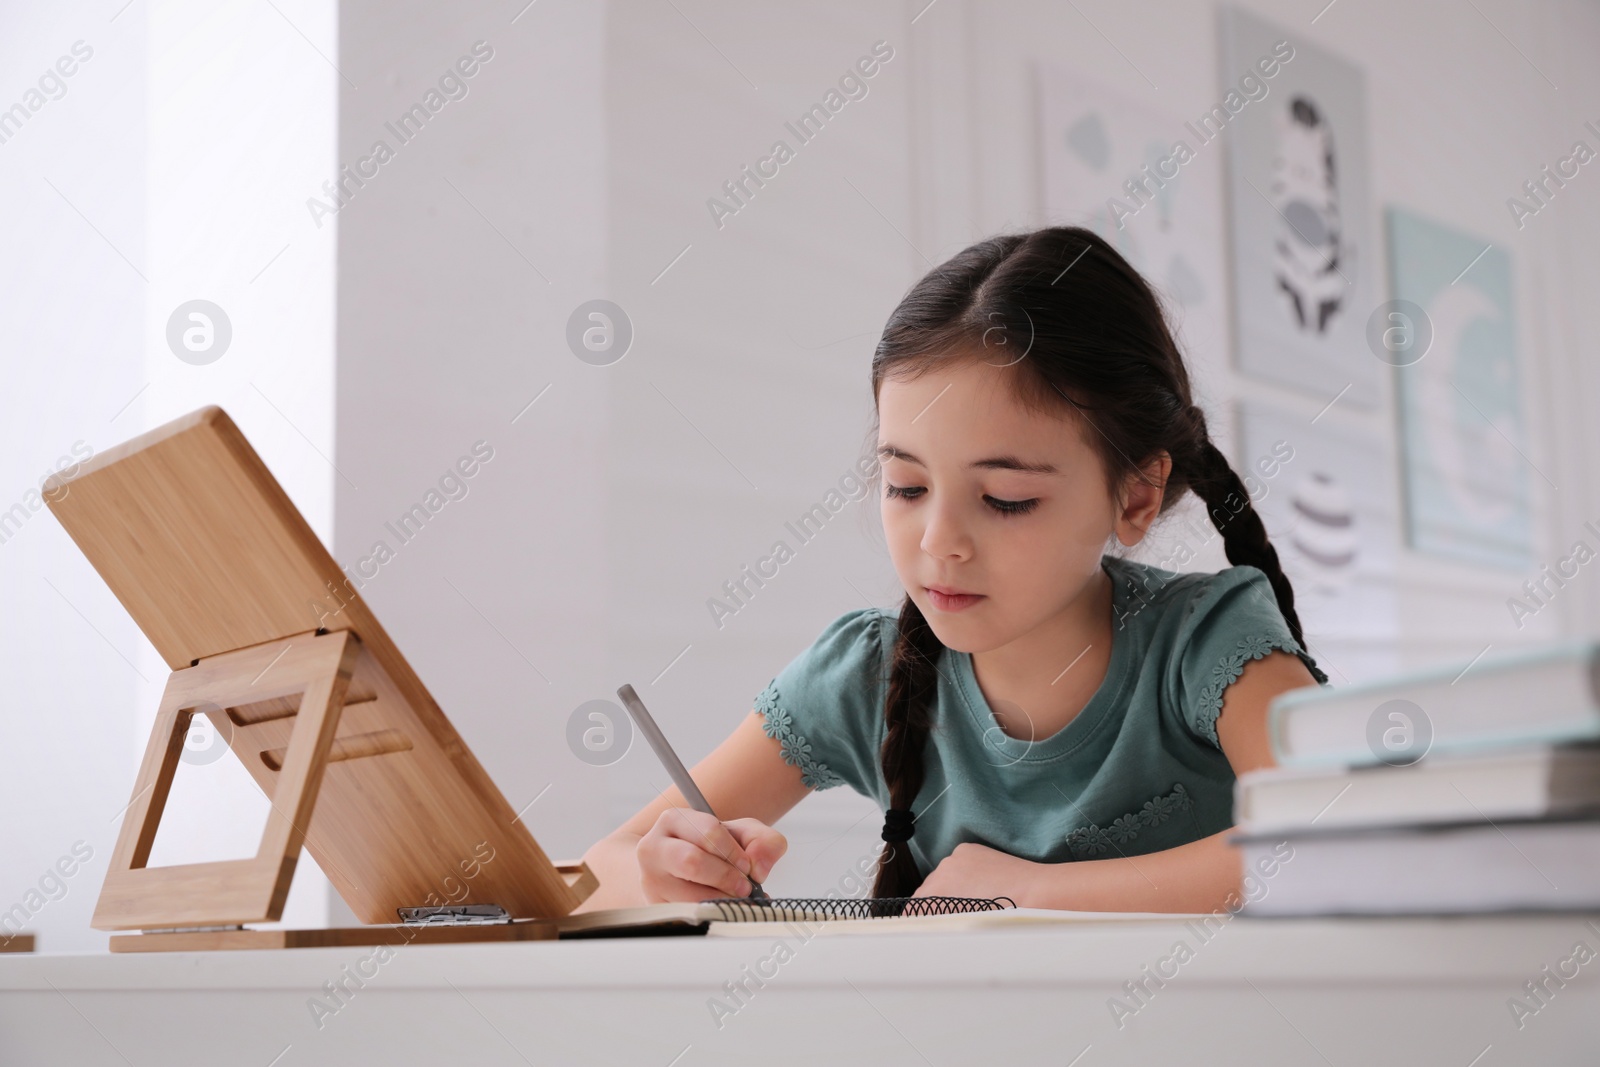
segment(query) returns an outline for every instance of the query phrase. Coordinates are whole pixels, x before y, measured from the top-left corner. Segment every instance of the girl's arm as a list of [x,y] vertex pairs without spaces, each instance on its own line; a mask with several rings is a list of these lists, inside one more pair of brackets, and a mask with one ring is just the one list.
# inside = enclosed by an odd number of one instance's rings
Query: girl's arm
[[[737,861],[748,855],[735,837],[772,825],[811,791],[802,782],[802,769],[783,761],[780,741],[764,733],[761,713],[753,711],[729,737],[691,769],[692,777],[714,810],[733,832],[690,808],[675,784],[586,852],[582,858],[599,878],[600,886],[574,912],[648,904],[637,850],[641,840],[655,828],[660,839],[679,834],[675,840],[657,840],[655,844],[664,849],[680,849],[696,873],[692,880],[684,880],[688,897],[697,895],[688,886],[699,884],[705,891],[698,898],[717,895],[738,896],[744,880],[727,860]],[[754,877],[762,881],[786,847],[780,835],[767,831],[777,842],[776,848],[765,840],[753,845]],[[660,817],[671,809],[680,809],[668,819],[682,818],[684,824],[668,827]],[[686,827],[691,820],[703,823],[703,831]],[[657,766],[662,780],[668,776]]]
[[[917,895],[1011,896],[1019,906],[1082,911],[1212,912],[1220,908],[1236,909],[1244,898],[1241,850],[1225,842],[1229,830],[1177,847],[1145,855],[1056,863],[1035,863],[974,843],[962,844],[933,871],[918,890]],[[1317,684],[1301,660],[1291,653],[1276,651],[1246,664],[1240,676],[1227,687],[1217,723],[1218,740],[1236,775],[1275,764],[1267,731],[1267,712],[1270,700],[1281,692]]]

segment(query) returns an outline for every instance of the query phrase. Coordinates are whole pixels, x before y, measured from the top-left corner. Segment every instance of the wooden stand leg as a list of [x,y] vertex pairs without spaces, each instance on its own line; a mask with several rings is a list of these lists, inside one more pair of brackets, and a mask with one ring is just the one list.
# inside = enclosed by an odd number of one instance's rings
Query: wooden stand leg
[[[309,633],[216,656],[170,675],[91,925],[98,929],[181,927],[277,921],[281,915],[361,644],[349,630],[320,634]],[[146,866],[177,766],[191,716],[210,705],[222,708],[297,694],[301,701],[260,845],[254,858],[153,868]]]

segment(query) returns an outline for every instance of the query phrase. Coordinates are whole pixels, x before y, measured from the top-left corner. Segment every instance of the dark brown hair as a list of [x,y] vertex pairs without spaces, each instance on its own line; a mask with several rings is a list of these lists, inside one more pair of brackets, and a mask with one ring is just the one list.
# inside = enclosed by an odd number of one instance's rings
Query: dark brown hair
[[[1190,490],[1205,503],[1231,564],[1255,566],[1267,576],[1294,640],[1305,647],[1291,588],[1245,486],[1210,437],[1203,411],[1193,403],[1188,372],[1154,291],[1132,266],[1096,233],[1077,227],[1053,227],[980,241],[933,269],[912,287],[890,316],[872,361],[874,402],[885,378],[913,378],[948,359],[978,358],[1017,369],[1012,381],[1022,402],[1035,410],[1075,412],[1087,425],[1085,435],[1101,460],[1109,492],[1117,493],[1129,476],[1148,482],[1142,469],[1164,449],[1173,461],[1159,513],[1164,514]],[[885,707],[886,731],[880,757],[891,809],[910,809],[924,781],[923,757],[942,644],[908,594],[901,607]],[[908,848],[886,848],[874,885],[873,897],[910,896],[923,879]]]

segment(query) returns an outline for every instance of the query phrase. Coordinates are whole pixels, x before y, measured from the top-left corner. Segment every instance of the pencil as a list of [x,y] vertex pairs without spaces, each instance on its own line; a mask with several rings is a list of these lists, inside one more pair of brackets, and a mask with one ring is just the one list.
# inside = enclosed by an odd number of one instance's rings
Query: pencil
[[[717,818],[716,814],[630,684],[624,684],[617,691],[625,707],[692,808]],[[769,896],[754,878],[747,875],[752,887],[749,900],[771,900]]]

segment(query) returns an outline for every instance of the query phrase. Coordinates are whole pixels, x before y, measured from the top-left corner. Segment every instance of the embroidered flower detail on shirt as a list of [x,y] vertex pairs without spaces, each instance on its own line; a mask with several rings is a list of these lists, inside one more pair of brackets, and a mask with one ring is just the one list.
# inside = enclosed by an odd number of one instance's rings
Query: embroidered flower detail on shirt
[[[1211,679],[1199,694],[1198,722],[1205,737],[1220,748],[1215,725],[1222,707],[1224,690],[1241,675],[1246,662],[1264,657],[1276,649],[1300,655],[1300,650],[1290,638],[1257,634],[1242,638],[1233,650],[1225,655],[1220,663],[1213,668]],[[1328,678],[1317,667],[1307,664],[1318,684],[1326,684]]]
[[1110,846],[1110,833],[1097,825],[1091,825],[1073,830],[1068,834],[1066,839],[1070,849],[1081,858],[1096,856],[1107,851]]
[[756,697],[755,708],[763,715],[763,729],[766,734],[780,741],[782,757],[787,764],[800,767],[802,771],[802,783],[818,792],[844,783],[844,779],[830,770],[827,765],[814,757],[810,743],[797,732],[789,712],[781,707],[775,684],[770,684]]
[[1129,842],[1138,834],[1140,827],[1139,817],[1135,814],[1127,814],[1117,819],[1111,826],[1108,831],[1109,836],[1116,842],[1120,844]]
[[1139,813],[1139,817],[1143,824],[1149,826],[1159,825],[1165,822],[1179,804],[1180,800],[1185,801],[1189,799],[1180,783],[1172,796],[1159,796],[1147,801]]
[[1066,842],[1070,851],[1079,859],[1090,858],[1102,855],[1116,846],[1126,844],[1134,840],[1142,830],[1162,824],[1175,813],[1189,811],[1193,805],[1193,799],[1182,783],[1175,783],[1171,792],[1146,802],[1139,811],[1119,817],[1108,827],[1103,828],[1095,824],[1074,829],[1066,835]]

